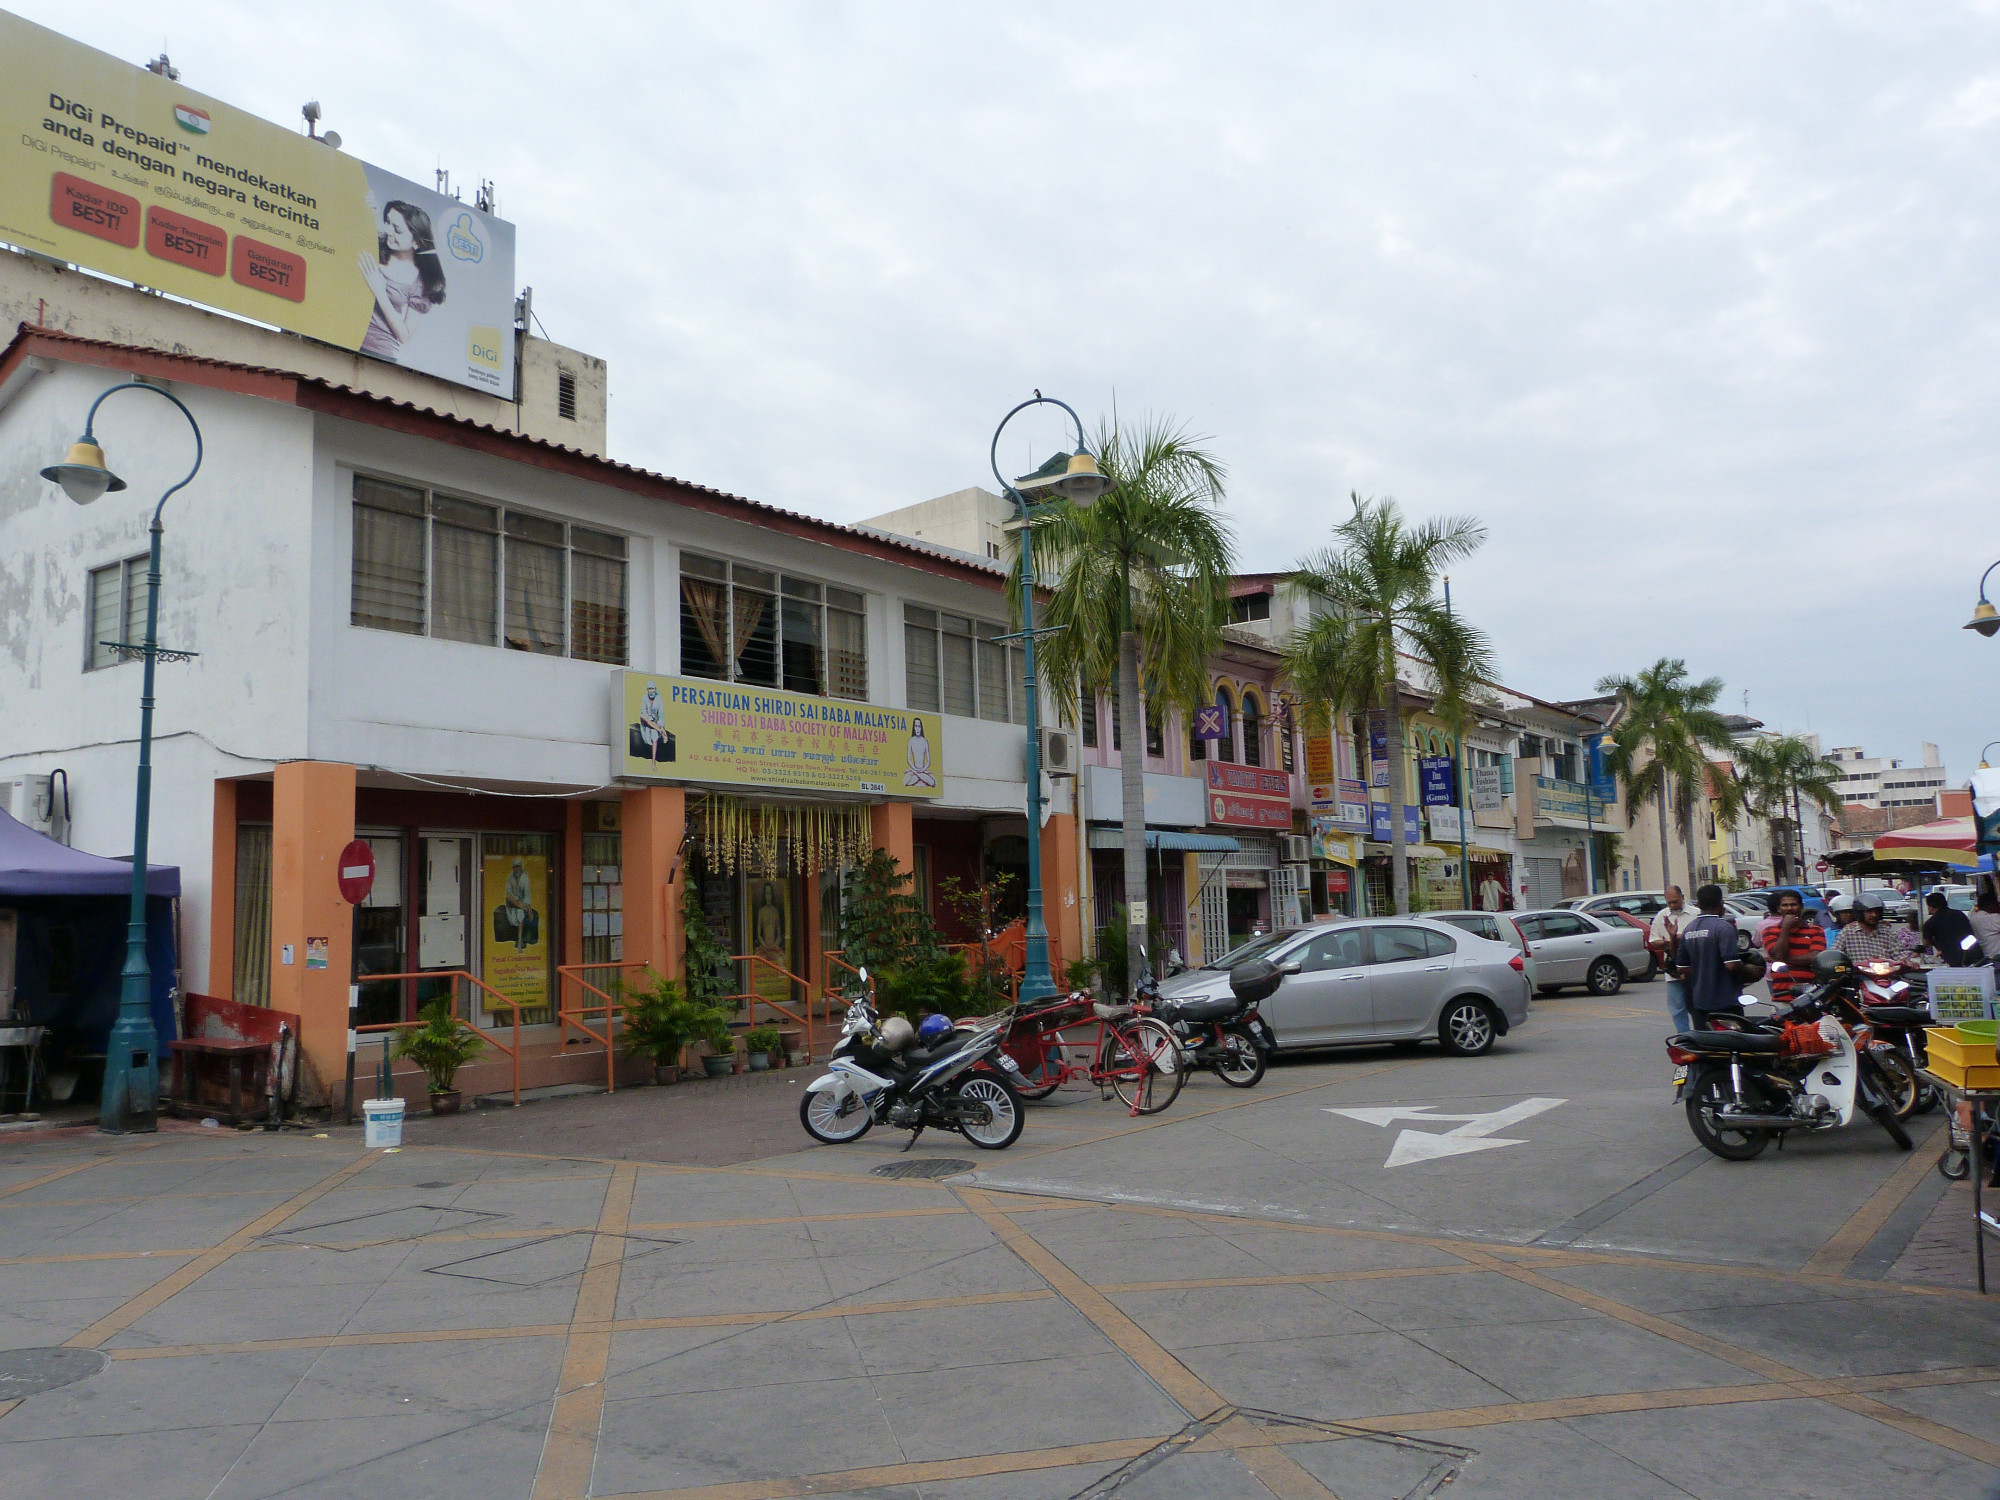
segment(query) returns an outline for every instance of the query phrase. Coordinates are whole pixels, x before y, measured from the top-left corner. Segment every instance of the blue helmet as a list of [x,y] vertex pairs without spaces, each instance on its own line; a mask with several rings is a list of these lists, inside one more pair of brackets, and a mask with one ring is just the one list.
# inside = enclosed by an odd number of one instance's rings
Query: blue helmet
[[949,1018],[941,1014],[932,1014],[924,1018],[918,1027],[918,1035],[922,1045],[929,1046],[936,1043],[952,1030],[953,1023]]

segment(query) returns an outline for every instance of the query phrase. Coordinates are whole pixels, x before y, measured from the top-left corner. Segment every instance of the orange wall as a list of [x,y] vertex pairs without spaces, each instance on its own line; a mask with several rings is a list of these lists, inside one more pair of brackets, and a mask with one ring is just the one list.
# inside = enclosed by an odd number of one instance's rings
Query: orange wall
[[[339,1089],[345,1075],[353,926],[352,909],[339,894],[336,865],[341,850],[354,838],[355,770],[349,765],[298,760],[277,766],[273,779],[273,814],[270,989],[270,1006],[301,1016],[302,1050],[313,1079],[301,1092],[323,1099]],[[327,939],[326,968],[308,969],[310,938]],[[290,948],[293,961],[285,963],[285,949]]]
[[914,847],[913,806],[907,803],[884,803],[871,807],[871,834],[874,846],[887,851],[895,858],[901,871],[908,874],[914,870]]
[[1078,843],[1074,815],[1054,814],[1041,829],[1041,846],[1044,921],[1056,950],[1051,957],[1057,986],[1067,986],[1061,966],[1084,955],[1082,893],[1078,877]]
[[687,869],[681,856],[685,822],[685,791],[678,787],[650,787],[624,790],[621,801],[624,961],[645,963],[663,977],[678,978],[681,974],[685,955],[679,908]]

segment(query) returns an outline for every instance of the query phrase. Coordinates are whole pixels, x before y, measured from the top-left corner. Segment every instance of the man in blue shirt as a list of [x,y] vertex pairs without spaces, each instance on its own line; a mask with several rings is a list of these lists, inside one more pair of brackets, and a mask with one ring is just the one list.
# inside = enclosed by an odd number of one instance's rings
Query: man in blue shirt
[[1700,914],[1681,932],[1675,957],[1676,973],[1685,985],[1687,1004],[1696,1030],[1709,1029],[1713,1017],[1719,1014],[1741,1015],[1741,963],[1736,957],[1738,941],[1736,924],[1725,914],[1722,887],[1710,883],[1696,890],[1696,904]]

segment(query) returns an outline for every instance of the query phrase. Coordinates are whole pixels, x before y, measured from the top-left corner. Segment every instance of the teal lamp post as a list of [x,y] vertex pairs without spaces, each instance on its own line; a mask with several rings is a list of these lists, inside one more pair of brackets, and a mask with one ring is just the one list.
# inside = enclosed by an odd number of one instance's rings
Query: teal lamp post
[[[1080,507],[1088,506],[1112,487],[1087,448],[1080,419],[1068,404],[1037,393],[1011,410],[996,428],[988,459],[1004,496],[1017,506],[1021,608],[1026,719],[1026,776],[1028,843],[1028,873],[1024,971],[1017,998],[1022,1004],[1044,1000],[1057,993],[1049,961],[1042,886],[1039,708],[1035,663],[1034,574],[1029,523],[1034,501],[1052,493]],[[998,442],[1006,426],[1019,412],[1040,404],[1056,405],[1069,415],[1077,433],[1077,447],[1061,473],[1039,474],[1010,482],[1002,474],[997,461]]]
[[42,469],[41,476],[59,484],[73,502],[88,506],[106,493],[126,489],[126,483],[109,469],[93,431],[97,410],[110,395],[126,390],[147,391],[170,402],[187,418],[195,439],[195,462],[185,477],[164,492],[151,520],[145,635],[142,642],[99,642],[125,656],[139,655],[144,661],[127,954],[122,974],[119,1011],[107,1041],[99,1129],[114,1134],[156,1130],[159,1084],[158,1037],[152,1021],[146,915],[152,726],[156,661],[189,659],[194,653],[162,650],[157,641],[158,606],[161,575],[162,513],[166,500],[193,480],[202,462],[201,430],[187,407],[163,388],[137,381],[114,386],[100,394],[90,407],[83,435],[71,447],[66,461]]

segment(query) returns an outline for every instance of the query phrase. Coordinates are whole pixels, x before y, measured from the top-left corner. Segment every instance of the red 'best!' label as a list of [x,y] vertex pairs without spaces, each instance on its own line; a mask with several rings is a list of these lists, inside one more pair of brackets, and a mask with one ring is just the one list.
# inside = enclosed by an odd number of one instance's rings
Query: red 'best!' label
[[231,277],[238,284],[295,302],[301,302],[305,299],[306,262],[298,255],[238,235],[234,241],[231,262]]
[[152,256],[218,277],[224,274],[227,255],[227,236],[225,231],[153,205],[147,210],[146,249]]
[[136,199],[66,173],[53,174],[51,211],[52,219],[61,226],[105,240],[128,249],[138,247],[140,231],[140,206]]

